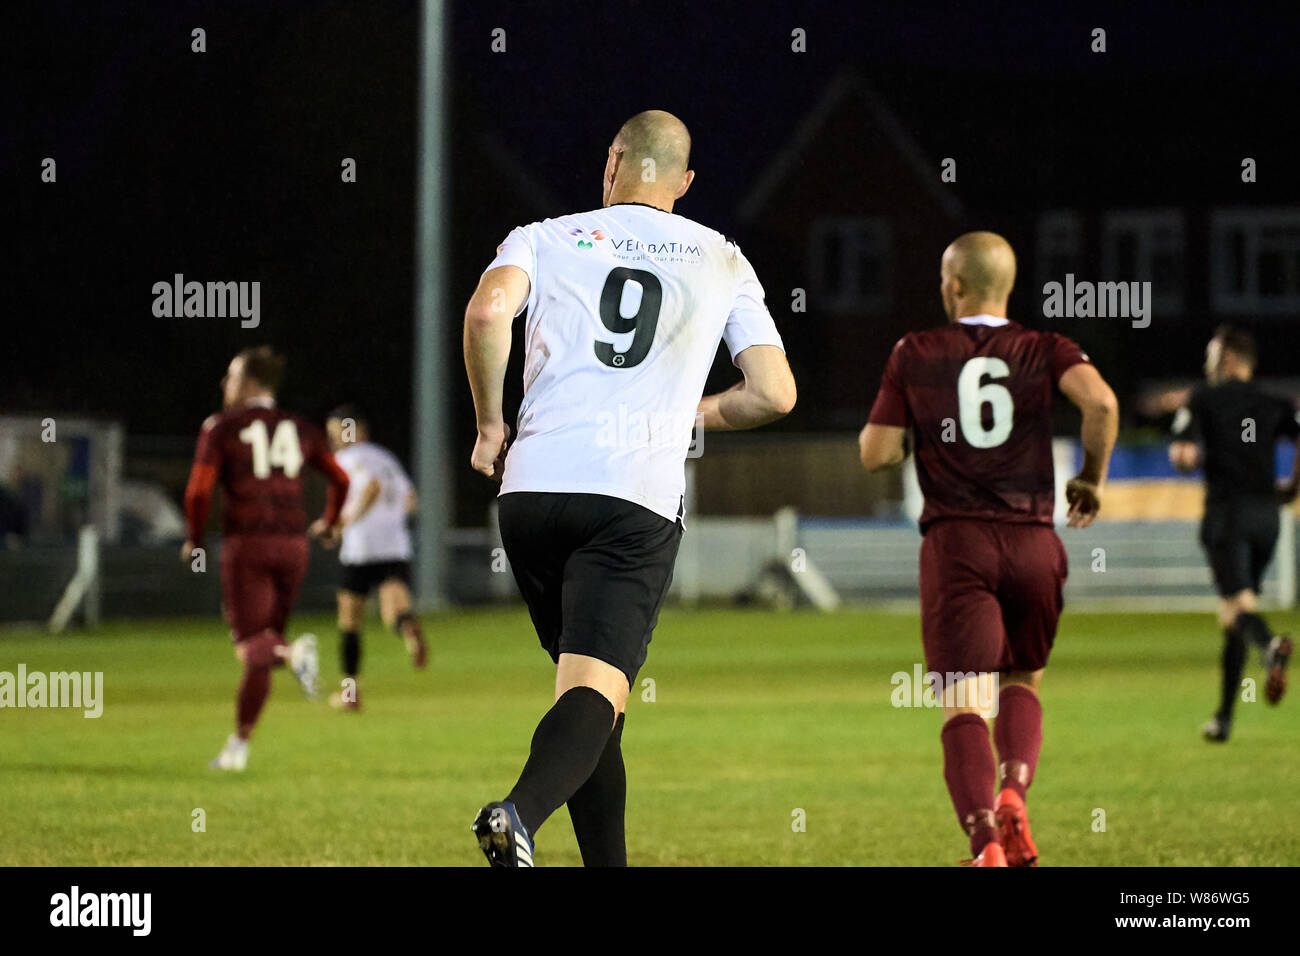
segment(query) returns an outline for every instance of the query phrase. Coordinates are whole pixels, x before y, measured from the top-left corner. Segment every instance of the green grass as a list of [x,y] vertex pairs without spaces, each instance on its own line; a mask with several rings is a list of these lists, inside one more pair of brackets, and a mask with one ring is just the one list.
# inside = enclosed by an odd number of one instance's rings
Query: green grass
[[[238,668],[218,620],[114,623],[96,633],[53,638],[31,631],[0,631],[0,671],[104,671],[106,701],[98,721],[71,710],[0,709],[0,865],[483,865],[467,826],[478,806],[507,792],[522,765],[534,726],[551,701],[552,669],[521,610],[468,612],[428,617],[435,652],[428,672],[412,672],[397,640],[373,622],[365,638],[363,714],[342,714],[302,699],[290,674],[279,672],[244,774],[219,774],[205,766],[229,733]],[[833,614],[666,609],[641,677],[654,680],[655,702],[631,695],[624,746],[629,776],[629,861],[642,865],[953,865],[967,853],[942,781],[938,710],[890,706],[891,675],[919,661],[918,621],[913,616],[851,611]],[[1029,807],[1044,865],[1300,865],[1300,829],[1294,821],[1295,794],[1300,791],[1300,701],[1241,704],[1232,743],[1210,746],[1197,733],[1214,706],[1220,638],[1209,615],[1086,615],[1067,612],[1044,686],[1045,744]],[[539,833],[539,865],[577,865],[580,857],[563,809]],[[336,631],[327,617],[301,616],[292,629],[320,634],[325,684],[337,681]],[[206,813],[206,833],[190,829],[195,807]],[[791,829],[794,809],[806,812],[806,832]],[[1300,618],[1278,614],[1273,626],[1297,628]],[[1093,832],[1096,809],[1105,811],[1105,832]]]

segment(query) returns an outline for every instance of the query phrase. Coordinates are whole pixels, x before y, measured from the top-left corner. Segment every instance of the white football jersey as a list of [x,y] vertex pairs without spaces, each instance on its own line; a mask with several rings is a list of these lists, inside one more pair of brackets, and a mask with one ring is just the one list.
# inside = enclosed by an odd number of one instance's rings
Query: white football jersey
[[389,451],[371,442],[357,442],[344,447],[334,455],[338,463],[348,475],[350,483],[343,511],[348,514],[355,508],[371,480],[378,480],[380,488],[379,496],[360,520],[343,528],[340,562],[351,565],[396,561],[410,561],[412,554],[411,540],[407,526],[407,502],[412,483],[399,462]]
[[514,265],[530,276],[525,335],[524,395],[504,471],[501,494],[520,491],[596,493],[626,499],[672,520],[679,515],[685,486],[684,467],[700,398],[720,340],[725,340],[732,359],[754,344],[783,347],[753,269],[734,242],[695,221],[642,204],[626,203],[514,228],[487,269]]

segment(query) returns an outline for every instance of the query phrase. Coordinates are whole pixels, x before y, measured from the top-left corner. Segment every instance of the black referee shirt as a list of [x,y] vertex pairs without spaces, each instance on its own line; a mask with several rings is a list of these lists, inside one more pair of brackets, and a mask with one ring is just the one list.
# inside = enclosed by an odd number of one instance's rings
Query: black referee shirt
[[1203,447],[1202,466],[1206,478],[1207,500],[1221,500],[1272,495],[1275,487],[1275,443],[1281,438],[1296,439],[1300,434],[1300,421],[1293,403],[1262,391],[1253,381],[1230,380],[1218,385],[1202,384],[1195,389],[1187,406],[1176,414],[1173,430],[1177,440],[1198,442]]

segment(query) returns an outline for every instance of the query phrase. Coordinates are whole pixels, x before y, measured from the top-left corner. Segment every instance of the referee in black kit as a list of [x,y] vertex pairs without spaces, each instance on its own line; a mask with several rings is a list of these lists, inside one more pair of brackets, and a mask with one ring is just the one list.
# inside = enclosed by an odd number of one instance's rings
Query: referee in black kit
[[1253,380],[1258,355],[1252,335],[1230,326],[1220,326],[1206,347],[1206,383],[1195,387],[1187,404],[1175,414],[1170,460],[1182,472],[1202,464],[1206,483],[1205,511],[1199,535],[1220,597],[1218,616],[1225,635],[1220,707],[1202,731],[1207,740],[1223,742],[1228,739],[1249,641],[1260,649],[1266,674],[1265,699],[1275,706],[1286,692],[1286,667],[1293,645],[1288,635],[1272,636],[1264,619],[1254,610],[1262,576],[1275,550],[1279,526],[1279,505],[1293,501],[1300,483],[1300,447],[1291,476],[1279,485],[1274,480],[1275,443],[1279,438],[1300,439],[1300,417],[1292,403],[1264,392]]

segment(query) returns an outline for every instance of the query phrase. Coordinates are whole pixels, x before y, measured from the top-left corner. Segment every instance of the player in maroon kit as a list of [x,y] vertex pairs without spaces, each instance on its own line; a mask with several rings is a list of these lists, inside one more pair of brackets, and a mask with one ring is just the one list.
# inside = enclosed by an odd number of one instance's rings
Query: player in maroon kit
[[275,393],[283,374],[284,360],[265,346],[243,350],[232,360],[222,383],[224,411],[207,418],[202,427],[185,498],[188,539],[182,547],[181,559],[189,565],[202,541],[213,486],[219,479],[223,494],[221,569],[224,606],[243,671],[236,702],[236,733],[211,765],[217,769],[243,770],[247,760],[248,741],[269,692],[272,668],[289,663],[309,697],[314,697],[317,672],[315,640],[310,634],[288,645],[283,637],[288,615],[307,565],[309,551],[302,493],[302,465],[309,464],[324,474],[329,484],[325,513],[309,530],[330,545],[337,541],[340,510],[349,481],[330,453],[324,432],[308,420],[276,408]]
[[[1055,490],[1051,443],[1051,404],[1056,387],[1082,411],[1083,469],[1066,484],[1069,527],[1086,527],[1095,520],[1119,421],[1114,393],[1075,343],[1059,334],[1028,330],[1006,318],[1006,304],[1015,278],[1015,256],[1008,242],[992,232],[971,232],[958,237],[942,254],[940,292],[949,322],[944,328],[910,333],[897,343],[883,373],[881,387],[859,441],[862,464],[872,471],[904,460],[906,435],[910,428],[925,505],[921,516],[920,591],[923,645],[928,671],[942,675],[944,776],[960,823],[969,837],[974,866],[1034,865],[1037,860],[1024,802],[1039,757],[1043,719],[1037,691],[1055,635],[1068,565],[1064,549],[1052,526]],[[993,737],[1001,764],[996,763],[985,718],[990,686],[1000,686]]]

